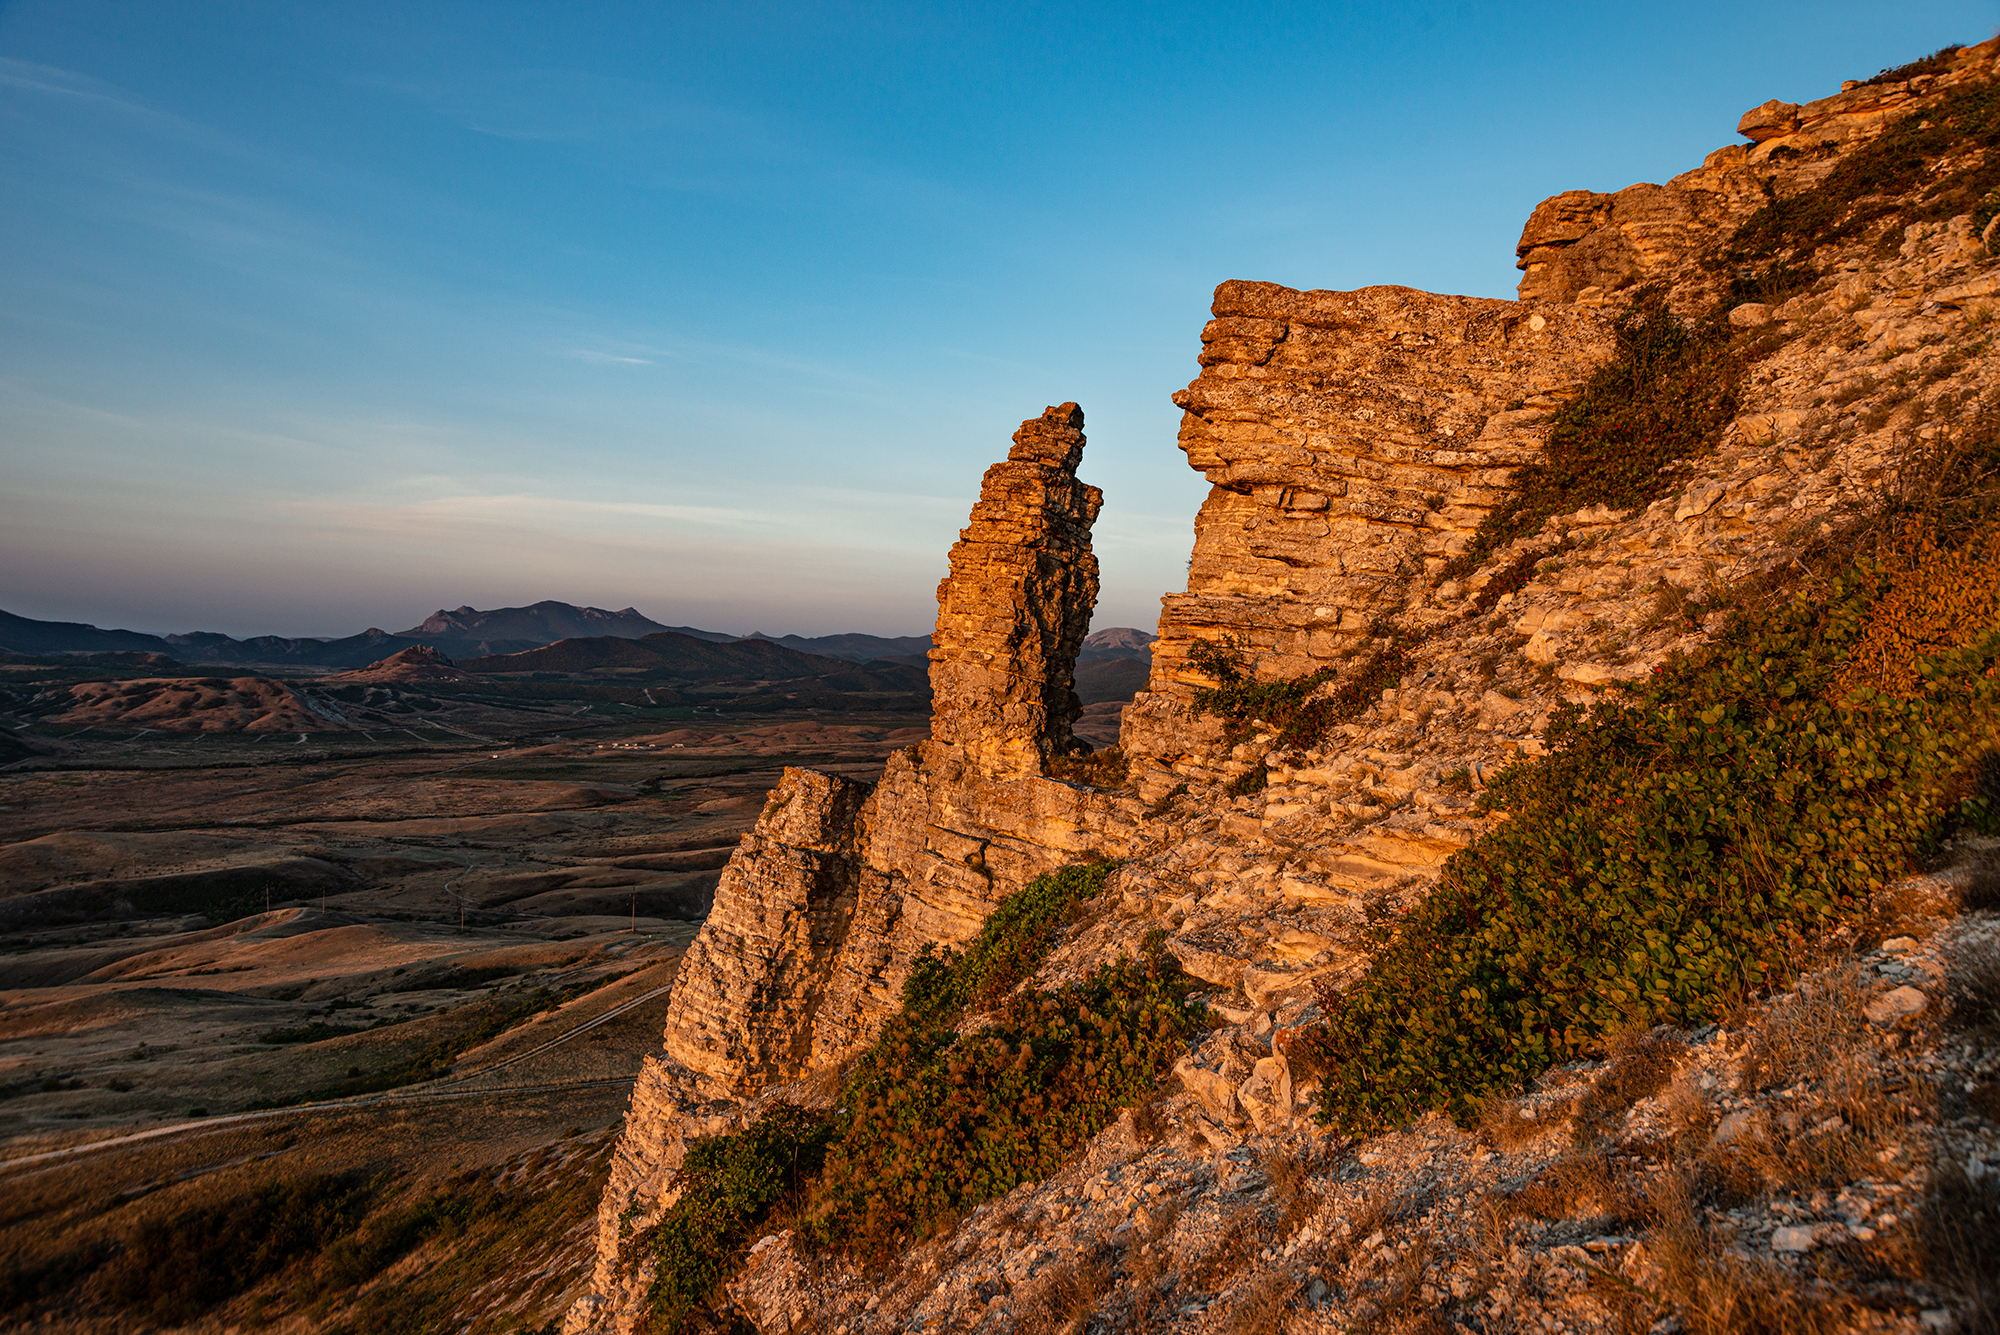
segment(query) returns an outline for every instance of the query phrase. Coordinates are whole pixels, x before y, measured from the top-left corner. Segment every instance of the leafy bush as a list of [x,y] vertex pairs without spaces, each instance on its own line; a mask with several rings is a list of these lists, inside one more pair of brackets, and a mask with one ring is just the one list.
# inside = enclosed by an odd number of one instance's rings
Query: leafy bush
[[[1326,667],[1298,677],[1257,681],[1248,660],[1246,643],[1236,637],[1217,643],[1197,638],[1190,647],[1189,660],[1219,685],[1196,689],[1188,709],[1191,716],[1216,716],[1224,725],[1227,744],[1234,746],[1262,726],[1274,731],[1273,753],[1309,749],[1321,743],[1333,728],[1360,716],[1409,671],[1410,653],[1422,640],[1393,632],[1382,636],[1372,650],[1344,673]],[[1242,795],[1262,788],[1262,766],[1240,779],[1233,790]],[[1329,693],[1321,688],[1336,681],[1338,687]]]
[[800,1211],[800,1230],[820,1242],[878,1257],[902,1241],[927,1235],[967,1208],[1055,1170],[1123,1109],[1150,1095],[1199,1018],[1187,996],[1194,985],[1151,939],[1144,959],[1115,961],[1081,983],[1050,992],[1014,991],[990,1027],[960,1035],[956,1025],[1033,974],[1079,903],[1100,893],[1113,865],[1097,862],[1044,875],[1001,903],[964,953],[924,949],[913,966],[898,1011],[843,1084],[836,1113],[824,1120],[782,1105],[742,1132],[693,1142],[676,1183],[682,1195],[653,1231],[649,1246],[661,1263],[649,1298],[657,1332],[672,1335],[709,1299],[771,1210],[789,1201]]
[[975,1205],[1054,1172],[1125,1107],[1143,1101],[1184,1047],[1196,1017],[1186,998],[1193,985],[1167,958],[1157,954],[1140,961],[1122,960],[1097,970],[1086,982],[1047,993],[1015,994],[993,1026],[960,1037],[947,1025],[905,1014],[893,1022],[844,1087],[838,1134],[807,1211],[812,1230],[823,1241],[880,1257],[901,1240],[932,1234]]
[[1038,877],[997,906],[962,954],[927,943],[917,954],[901,997],[902,1015],[923,1023],[954,1024],[965,1011],[987,1005],[1029,977],[1047,953],[1057,929],[1074,918],[1081,903],[1099,894],[1116,863],[1097,862],[1068,867]]
[[1639,507],[1673,490],[1683,475],[1676,465],[1707,450],[1735,414],[1741,367],[1731,350],[1729,327],[1713,319],[1689,326],[1672,313],[1658,288],[1641,291],[1614,325],[1614,357],[1592,375],[1577,398],[1554,414],[1543,455],[1515,472],[1507,500],[1481,522],[1468,548],[1441,572],[1447,580],[1469,575],[1504,545],[1537,532],[1550,517],[1601,503],[1621,510]]
[[[2000,183],[2000,159],[1990,151],[2000,145],[2000,90],[1989,82],[1952,89],[1935,106],[1910,113],[1891,123],[1878,137],[1847,154],[1821,182],[1797,193],[1772,200],[1743,222],[1714,261],[1743,271],[1769,260],[1803,270],[1818,248],[1860,235],[1881,219],[1899,215],[1911,220],[1970,212],[1983,227],[1982,202]],[[1971,155],[1972,162],[1939,178],[1937,169],[1947,160]]]
[[752,1227],[776,1201],[797,1189],[805,1175],[819,1168],[833,1125],[793,1105],[779,1105],[742,1132],[692,1141],[675,1182],[682,1195],[653,1231],[651,1244],[660,1265],[648,1299],[656,1330],[669,1333],[679,1330],[688,1317],[707,1306],[753,1236]]
[[1631,703],[1601,702],[1588,714],[1566,710],[1550,726],[1551,756],[1504,770],[1481,801],[1512,818],[1451,859],[1430,896],[1403,921],[1379,931],[1372,969],[1351,993],[1324,997],[1329,1020],[1306,1041],[1329,1074],[1323,1116],[1351,1132],[1376,1128],[1440,1107],[1468,1125],[1481,1097],[1510,1088],[1618,1033],[1662,1023],[1697,1024],[1788,973],[1807,934],[1856,915],[1939,829],[1959,771],[2000,736],[2000,630],[1989,621],[1919,662],[1923,691],[1903,700],[1842,677],[1910,571],[1867,560],[1833,581],[1820,600],[1801,593],[1774,614],[1743,621],[1702,657],[1667,664]]
[[1129,766],[1122,749],[1115,744],[1090,754],[1055,757],[1048,762],[1048,776],[1064,781],[1111,789],[1120,789],[1128,784]]
[[1950,44],[1927,56],[1900,66],[1884,69],[1871,78],[1861,81],[1864,86],[1901,82],[1923,75],[1934,75],[1947,70],[1957,52],[1963,49],[1962,44]]

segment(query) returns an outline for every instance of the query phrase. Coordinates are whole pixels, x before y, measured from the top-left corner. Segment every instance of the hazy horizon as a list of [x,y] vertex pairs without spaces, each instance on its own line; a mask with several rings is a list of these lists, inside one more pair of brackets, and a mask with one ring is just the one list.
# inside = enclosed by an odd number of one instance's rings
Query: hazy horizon
[[1886,65],[1992,35],[1992,5],[1443,6],[928,8],[769,5],[718,11],[607,4],[579,14],[527,5],[147,6],[0,2],[0,110],[10,188],[0,200],[0,452],[0,607],[24,616],[138,630],[334,636],[414,624],[440,606],[631,605],[663,624],[784,634],[925,634],[950,544],[1016,423],[1066,399],[1083,404],[1090,442],[1080,473],[1107,493],[1095,540],[1105,584],[1096,624],[1154,628],[1161,593],[1180,588],[1203,484],[1176,448],[1172,393],[1191,380],[1212,287],[1234,277],[1329,289],[1384,283],[1512,297],[1514,240],[1536,201],[1567,188],[1610,190],[1694,168],[1757,102],[1821,97]]

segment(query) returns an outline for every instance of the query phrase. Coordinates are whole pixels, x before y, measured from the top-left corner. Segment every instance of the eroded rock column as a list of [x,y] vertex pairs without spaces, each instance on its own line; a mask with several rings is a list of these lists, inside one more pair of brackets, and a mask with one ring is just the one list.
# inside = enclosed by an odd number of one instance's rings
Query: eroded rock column
[[1090,528],[1102,504],[1102,491],[1079,481],[1074,473],[1085,446],[1082,410],[1067,402],[1021,424],[1007,460],[988,469],[970,521],[950,553],[950,575],[938,586],[939,613],[931,654],[934,741],[963,750],[967,762],[985,778],[1000,779],[1042,774],[1047,760],[1068,750],[1077,707],[1073,690],[1074,665],[1098,592],[1098,566],[1090,545]]
[[1022,423],[1006,460],[990,468],[941,586],[931,674],[935,697],[931,740],[893,754],[876,786],[790,768],[723,873],[710,915],[677,974],[661,1051],[644,1063],[599,1209],[595,1289],[568,1314],[569,1334],[634,1330],[652,1274],[652,1258],[629,1244],[674,1203],[673,1179],[690,1139],[729,1130],[756,1116],[760,1093],[842,1063],[870,1042],[896,1004],[912,958],[927,943],[960,944],[976,933],[995,905],[1036,875],[1095,855],[1128,856],[1139,836],[1137,799],[1045,778],[1046,761],[1068,749],[1076,710],[1072,671],[1099,589],[1089,532],[1103,496],[1075,476],[1084,446],[1083,413],[1072,402]]

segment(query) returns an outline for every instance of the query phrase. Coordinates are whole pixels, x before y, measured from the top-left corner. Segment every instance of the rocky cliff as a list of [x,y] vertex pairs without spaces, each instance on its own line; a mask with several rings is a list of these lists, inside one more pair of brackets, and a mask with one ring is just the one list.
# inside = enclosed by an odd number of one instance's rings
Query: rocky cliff
[[723,874],[713,909],[678,975],[661,1054],[645,1064],[600,1213],[598,1294],[573,1313],[572,1330],[603,1322],[627,1330],[650,1270],[621,1255],[621,1243],[673,1202],[670,1181],[686,1139],[740,1124],[763,1089],[836,1067],[866,1042],[895,1004],[910,963],[922,944],[969,939],[996,903],[1039,874],[1090,856],[1128,856],[1148,843],[1136,797],[1045,778],[1049,762],[1075,748],[1069,726],[1079,712],[1071,677],[1099,587],[1089,534],[1103,496],[1075,476],[1086,445],[1081,409],[1065,403],[1021,424],[1007,458],[989,469],[938,593],[939,615],[930,655],[934,702],[931,740],[893,755],[877,786],[790,768]]
[[[882,1023],[921,944],[967,940],[996,901],[1039,873],[1091,853],[1123,859],[1100,910],[1069,935],[1041,971],[1057,982],[1156,938],[1205,985],[1216,1028],[1193,1045],[1149,1125],[1124,1120],[1059,1180],[1017,1192],[874,1281],[781,1235],[758,1244],[732,1294],[760,1330],[1057,1329],[1096,1310],[1142,1326],[1180,1282],[1165,1319],[1184,1329],[1342,1328],[1384,1317],[1395,1283],[1404,1314],[1459,1303],[1494,1328],[1612,1329],[1618,1303],[1581,1298],[1589,1256],[1631,1261],[1630,1238],[1597,1237],[1573,1265],[1547,1230],[1500,1234],[1509,1280],[1438,1268],[1419,1237],[1405,1278],[1376,1250],[1394,1222],[1427,1217],[1444,1181],[1475,1195],[1503,1189],[1485,1161],[1527,1152],[1533,1175],[1561,1159],[1563,1142],[1477,1141],[1428,1122],[1343,1159],[1305,1117],[1317,1094],[1278,1039],[1367,966],[1368,926],[1415,903],[1446,860],[1496,826],[1473,796],[1506,763],[1543,754],[1549,719],[1702,646],[1701,605],[1782,571],[1838,523],[1908,479],[1907,461],[1979,416],[1997,379],[1987,327],[2000,300],[1986,129],[1938,146],[1908,180],[1864,152],[1991,93],[2000,44],[1986,43],[1800,107],[1768,102],[1742,118],[1745,138],[1669,183],[1546,200],[1522,233],[1518,302],[1444,296],[1393,287],[1337,292],[1222,283],[1182,407],[1180,449],[1213,486],[1197,517],[1188,589],[1164,598],[1149,687],[1123,715],[1130,788],[1106,789],[1050,777],[1070,745],[1070,677],[1097,580],[1087,538],[1100,498],[1077,480],[1082,415],[1070,404],[1023,424],[1007,461],[990,470],[939,595],[934,740],[897,755],[876,789],[793,770],[726,871],[713,914],[683,968],[664,1044],[636,1093],[600,1219],[598,1286],[566,1330],[631,1329],[652,1262],[619,1249],[667,1206],[684,1139],[742,1124],[773,1086],[804,1102]],[[1598,502],[1495,528],[1575,402],[1648,299],[1709,329],[1736,369],[1711,431],[1621,507]],[[1326,704],[1312,733],[1204,707],[1236,675]],[[1216,1252],[1283,1182],[1283,1237],[1219,1270]],[[1712,1053],[1677,1065],[1686,1101],[1719,1098]],[[1286,1261],[1302,1247],[1323,1261],[1323,1272]]]

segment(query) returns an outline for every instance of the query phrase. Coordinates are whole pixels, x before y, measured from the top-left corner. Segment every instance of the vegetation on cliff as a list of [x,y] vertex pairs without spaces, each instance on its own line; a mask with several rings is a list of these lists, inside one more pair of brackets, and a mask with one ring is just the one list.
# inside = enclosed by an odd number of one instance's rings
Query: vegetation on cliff
[[1793,972],[1807,938],[1865,915],[1873,896],[1952,827],[1991,831],[2000,817],[1974,773],[2000,739],[2000,533],[1992,517],[1996,447],[1991,436],[1956,452],[1910,515],[1892,498],[1869,555],[1827,565],[1783,599],[1744,613],[1703,653],[1666,664],[1628,698],[1563,712],[1549,729],[1550,757],[1504,771],[1482,801],[1512,818],[1453,858],[1422,906],[1379,933],[1370,973],[1349,993],[1324,997],[1329,1017],[1297,1049],[1327,1072],[1321,1117],[1351,1132],[1366,1132],[1438,1108],[1468,1122],[1481,1102],[1619,1034],[1658,1023],[1699,1024]]
[[[1249,645],[1239,636],[1217,642],[1196,638],[1189,651],[1189,663],[1218,684],[1196,689],[1189,709],[1191,716],[1214,716],[1223,723],[1226,743],[1233,746],[1261,728],[1273,731],[1272,753],[1305,749],[1318,745],[1336,725],[1358,718],[1409,670],[1409,652],[1419,640],[1384,626],[1374,647],[1344,672],[1328,667],[1293,678],[1257,680],[1249,656]],[[1239,795],[1256,792],[1264,785],[1261,765],[1231,789]]]
[[[822,1118],[782,1104],[740,1132],[692,1142],[676,1184],[680,1196],[651,1234],[650,1248],[660,1264],[648,1300],[657,1332],[676,1332],[713,1298],[747,1242],[781,1213],[813,1240],[876,1261],[900,1244],[948,1227],[963,1210],[1053,1172],[1121,1111],[1150,1095],[1200,1019],[1188,996],[1194,985],[1162,951],[1107,964],[1079,983],[1046,991],[1016,990],[1053,947],[1058,930],[1101,890],[1113,866],[1097,862],[1041,876],[1000,905],[964,953],[924,950],[904,988],[901,1009],[844,1080],[833,1114]],[[997,1003],[989,1023],[961,1033],[966,1019]]]
[[[1799,192],[1773,199],[1744,221],[1713,262],[1735,269],[1733,300],[1777,301],[1807,286],[1819,275],[1813,259],[1821,248],[1865,236],[1869,228],[1888,216],[1907,222],[1970,214],[1975,229],[1983,229],[2000,205],[2000,127],[2000,86],[1984,81],[1951,90],[1935,105],[1906,115],[1891,123],[1878,137],[1846,154],[1821,181]],[[1901,240],[1901,230],[1893,227],[1884,239]]]
[[1718,317],[1687,323],[1670,311],[1663,290],[1642,290],[1614,323],[1614,354],[1586,383],[1578,397],[1553,414],[1542,455],[1515,472],[1507,499],[1479,524],[1467,549],[1441,572],[1446,580],[1467,576],[1508,543],[1536,533],[1550,517],[1595,505],[1634,510],[1676,489],[1685,479],[1679,464],[1708,450],[1735,414],[1741,370],[1727,327]]
[[[1736,411],[1741,365],[1727,326],[1714,317],[1690,324],[1673,314],[1659,288],[1639,293],[1615,323],[1615,353],[1588,381],[1576,399],[1553,415],[1543,455],[1516,471],[1507,499],[1478,526],[1467,549],[1441,572],[1445,579],[1467,576],[1510,543],[1538,532],[1550,517],[1598,504],[1629,510],[1671,492],[1683,476],[1678,465],[1708,450]],[[1420,637],[1382,625],[1369,652],[1343,672],[1329,667],[1288,679],[1258,680],[1242,638],[1194,639],[1188,662],[1216,684],[1195,690],[1188,712],[1220,719],[1231,746],[1261,727],[1274,733],[1273,752],[1309,749],[1321,743],[1335,726],[1359,717],[1407,672]],[[1485,611],[1501,595],[1519,590],[1550,552],[1533,549],[1494,575],[1475,597],[1474,611]],[[1231,791],[1243,796],[1262,788],[1262,766],[1239,779]]]

